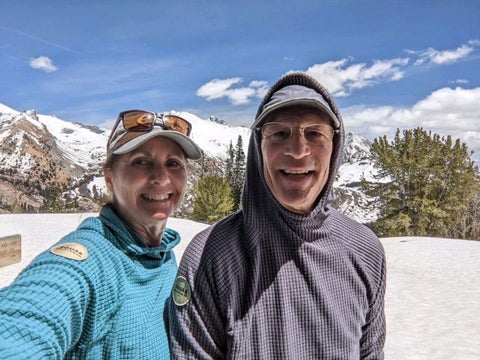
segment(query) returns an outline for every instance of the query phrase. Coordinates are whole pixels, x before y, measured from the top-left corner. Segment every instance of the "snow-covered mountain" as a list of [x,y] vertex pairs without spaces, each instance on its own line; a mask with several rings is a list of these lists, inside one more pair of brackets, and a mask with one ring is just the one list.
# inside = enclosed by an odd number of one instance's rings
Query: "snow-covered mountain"
[[[107,129],[64,121],[55,116],[36,114],[36,110],[18,111],[0,104],[0,211],[39,211],[54,189],[70,199],[72,209],[85,211],[98,209],[98,200],[106,193],[101,170],[105,157],[105,146],[109,133]],[[344,163],[340,169],[336,184],[336,206],[342,211],[359,221],[365,223],[374,220],[377,216],[371,201],[360,190],[361,177],[371,178],[372,168],[368,161],[369,142],[349,132],[346,141],[346,148]],[[202,167],[206,166],[220,172],[230,144],[236,145],[239,136],[242,136],[244,152],[247,153],[251,129],[243,127],[234,127],[209,120],[204,120],[191,113],[171,111],[189,120],[193,127],[191,136],[204,152],[205,156],[201,163],[193,162],[189,163],[190,187],[196,182]],[[191,210],[191,199],[188,195],[181,211],[188,214]]]
[[376,172],[369,160],[370,142],[363,138],[352,133],[346,134],[344,155],[342,165],[339,169],[334,188],[334,204],[337,209],[354,219],[363,223],[370,223],[378,218],[378,211],[375,205],[375,200],[365,195],[360,186],[363,177],[366,181],[374,182],[379,181],[372,177]]

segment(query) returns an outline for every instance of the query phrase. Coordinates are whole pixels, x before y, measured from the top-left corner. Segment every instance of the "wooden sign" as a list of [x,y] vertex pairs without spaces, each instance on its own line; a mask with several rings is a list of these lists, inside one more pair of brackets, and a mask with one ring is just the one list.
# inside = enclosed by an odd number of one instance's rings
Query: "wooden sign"
[[0,237],[0,268],[9,265],[21,262],[21,235],[17,234],[8,236]]

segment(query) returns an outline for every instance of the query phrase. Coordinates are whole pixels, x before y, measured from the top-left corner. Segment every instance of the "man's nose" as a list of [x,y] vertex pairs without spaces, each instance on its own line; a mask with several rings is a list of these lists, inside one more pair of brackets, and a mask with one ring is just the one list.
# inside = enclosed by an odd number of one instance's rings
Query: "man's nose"
[[291,156],[295,158],[301,158],[310,155],[311,151],[309,142],[306,139],[301,129],[296,128],[292,129],[292,133],[290,137],[287,141],[285,150],[285,154]]

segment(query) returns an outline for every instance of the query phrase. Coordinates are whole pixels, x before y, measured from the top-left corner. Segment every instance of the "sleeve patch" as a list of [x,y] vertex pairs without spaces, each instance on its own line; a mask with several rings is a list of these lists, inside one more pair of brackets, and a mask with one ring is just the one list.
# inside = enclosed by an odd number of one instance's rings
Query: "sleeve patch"
[[80,244],[76,243],[64,243],[55,246],[50,249],[51,253],[66,258],[79,261],[82,261],[88,258],[88,252],[87,248]]

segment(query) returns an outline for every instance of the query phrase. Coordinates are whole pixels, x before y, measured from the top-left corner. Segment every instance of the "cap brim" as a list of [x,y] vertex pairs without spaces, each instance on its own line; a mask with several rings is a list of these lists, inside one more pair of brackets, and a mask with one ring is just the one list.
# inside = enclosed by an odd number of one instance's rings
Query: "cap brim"
[[[154,128],[153,130],[144,133],[140,135],[135,137],[121,145],[111,153],[118,155],[127,153],[135,149],[154,137],[159,136],[165,137],[170,139],[176,143],[181,147],[187,158],[194,160],[198,160],[202,158],[201,149],[194,143],[192,139],[184,135],[177,131],[164,130],[159,128]],[[129,134],[127,132],[124,136]]]
[[327,113],[331,119],[334,125],[334,129],[338,129],[340,127],[340,123],[336,116],[330,108],[317,99],[313,98],[295,98],[293,99],[288,99],[279,102],[265,109],[257,118],[252,126],[252,130],[253,129],[260,125],[265,119],[269,115],[273,112],[280,109],[285,107],[298,106],[307,106],[317,108]]

